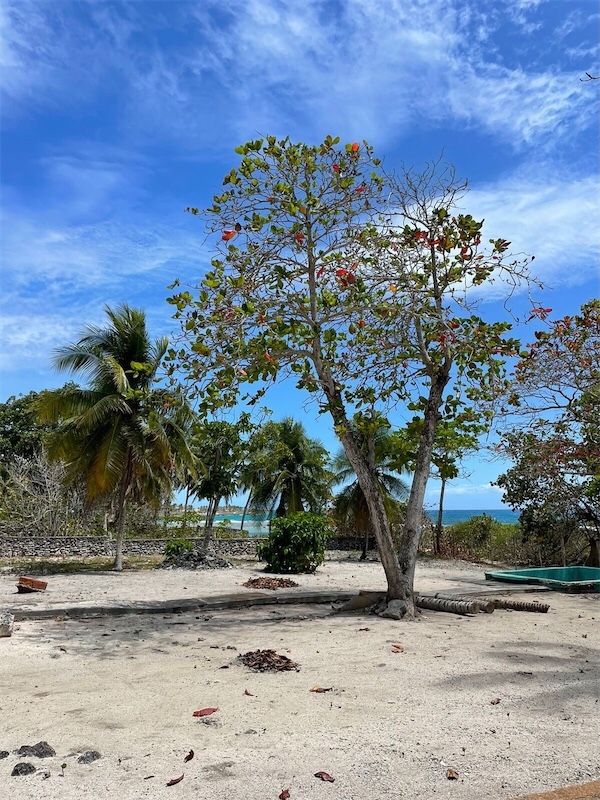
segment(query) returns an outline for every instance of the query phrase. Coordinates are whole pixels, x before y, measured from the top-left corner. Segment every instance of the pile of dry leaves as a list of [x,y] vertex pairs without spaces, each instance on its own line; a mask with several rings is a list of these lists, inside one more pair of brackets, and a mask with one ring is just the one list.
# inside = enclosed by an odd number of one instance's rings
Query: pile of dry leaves
[[300,585],[288,578],[281,578],[259,577],[257,578],[252,578],[243,584],[244,587],[256,589],[262,589],[275,590],[281,588],[295,588]]
[[254,670],[262,672],[285,671],[299,670],[299,665],[284,655],[279,655],[273,650],[257,650],[255,651],[250,651],[239,656],[239,660],[246,666]]

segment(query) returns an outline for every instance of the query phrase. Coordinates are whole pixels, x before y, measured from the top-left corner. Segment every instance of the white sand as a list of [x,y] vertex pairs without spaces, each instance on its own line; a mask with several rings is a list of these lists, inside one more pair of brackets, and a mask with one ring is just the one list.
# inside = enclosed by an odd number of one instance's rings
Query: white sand
[[[53,620],[18,622],[12,637],[0,640],[0,750],[12,751],[0,764],[0,798],[120,798],[235,798],[266,800],[289,788],[291,800],[384,798],[494,800],[598,778],[598,672],[600,597],[543,593],[515,597],[552,603],[548,615],[499,611],[470,618],[426,611],[417,622],[395,622],[363,614],[331,615],[328,606],[266,606],[229,612],[145,615],[68,621]],[[0,575],[0,607],[64,605],[197,597],[237,591],[255,568],[204,573],[174,571],[49,577],[45,595],[15,595],[15,576]],[[380,564],[329,561],[313,576],[299,576],[303,588],[382,588],[384,583]],[[417,581],[419,591],[475,589],[484,571],[457,562],[420,564]],[[234,661],[239,652],[271,647],[300,663],[300,672],[256,674]],[[46,739],[58,754],[50,759],[19,758],[12,750]],[[51,772],[51,776],[9,777],[13,766],[23,759]],[[77,765],[77,756],[89,748],[102,752],[102,759],[90,765]],[[208,706],[220,708],[207,724],[192,717],[192,711]],[[313,776],[320,769],[333,775],[335,784],[323,783]],[[309,692],[314,685],[335,688],[324,695]],[[458,782],[445,778],[448,766],[459,772]],[[180,784],[167,788],[166,781],[185,773]],[[394,641],[403,644],[404,653],[391,653]],[[182,760],[191,748],[196,757],[185,765]],[[64,777],[59,777],[61,763],[67,763]]]

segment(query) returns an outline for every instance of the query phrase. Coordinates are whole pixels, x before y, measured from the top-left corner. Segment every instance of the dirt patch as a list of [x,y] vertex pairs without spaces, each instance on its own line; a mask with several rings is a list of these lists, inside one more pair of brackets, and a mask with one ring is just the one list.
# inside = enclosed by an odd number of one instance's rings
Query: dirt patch
[[245,588],[274,590],[282,588],[298,588],[299,584],[288,578],[279,578],[259,577],[250,579],[242,584]]
[[246,666],[256,671],[263,672],[299,671],[299,665],[284,655],[277,654],[274,650],[258,650],[245,653],[239,656],[239,660]]

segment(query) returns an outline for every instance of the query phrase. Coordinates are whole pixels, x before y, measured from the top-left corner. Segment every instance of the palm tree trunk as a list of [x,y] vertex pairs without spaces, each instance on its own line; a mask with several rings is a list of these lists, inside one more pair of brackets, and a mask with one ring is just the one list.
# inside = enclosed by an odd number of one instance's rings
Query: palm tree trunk
[[129,448],[127,453],[125,465],[119,484],[117,504],[117,523],[116,530],[117,534],[115,560],[113,569],[116,571],[122,571],[122,545],[125,522],[126,499],[128,490],[131,480],[133,462],[131,449]]
[[243,530],[246,515],[249,508],[252,497],[252,489],[250,489],[248,497],[243,510],[240,527],[240,530]]
[[442,523],[443,515],[444,494],[445,494],[446,479],[442,477],[441,483],[441,487],[439,501],[438,512],[435,532],[434,545],[434,553],[439,555],[441,551],[441,538],[443,527]]

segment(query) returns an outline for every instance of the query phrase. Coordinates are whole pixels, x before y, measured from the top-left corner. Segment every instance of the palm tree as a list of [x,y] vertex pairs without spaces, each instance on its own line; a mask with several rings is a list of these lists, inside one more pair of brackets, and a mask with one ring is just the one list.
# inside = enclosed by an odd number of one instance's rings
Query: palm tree
[[[334,515],[339,522],[348,527],[353,527],[359,535],[365,536],[361,559],[366,559],[368,551],[371,525],[367,502],[344,450],[342,448],[335,456],[332,463],[333,484],[337,485],[349,482],[334,499]],[[382,425],[376,432],[371,454],[379,487],[389,516],[397,501],[406,499],[409,491],[407,485],[394,473],[393,464],[392,439],[386,426]],[[358,441],[362,441],[360,434],[356,431],[355,435]]]
[[253,454],[254,463],[246,465],[242,473],[242,484],[251,491],[250,509],[258,516],[284,516],[307,509],[313,512],[320,512],[328,496],[331,477],[326,468],[328,453],[318,441],[308,437],[303,425],[289,417],[279,422],[267,422],[263,427],[263,447]]
[[105,308],[108,319],[107,327],[87,326],[83,335],[77,342],[58,349],[53,359],[54,368],[87,378],[89,389],[69,384],[62,389],[41,393],[37,406],[41,421],[59,423],[49,443],[49,455],[64,462],[68,482],[84,481],[87,503],[109,499],[115,506],[117,539],[114,569],[122,570],[122,544],[126,505],[129,498],[158,504],[163,493],[171,490],[178,459],[193,467],[193,457],[186,443],[186,434],[193,417],[191,410],[176,392],[154,387],[159,367],[168,347],[167,338],[150,341],[144,312],[122,305],[115,309]]

